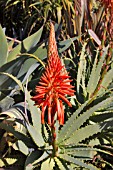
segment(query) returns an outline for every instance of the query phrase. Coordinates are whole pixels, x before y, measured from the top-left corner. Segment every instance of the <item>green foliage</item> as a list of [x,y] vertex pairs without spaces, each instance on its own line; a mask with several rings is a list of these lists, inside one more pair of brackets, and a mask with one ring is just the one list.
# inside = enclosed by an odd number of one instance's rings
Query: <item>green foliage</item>
[[28,37],[24,40],[10,52],[8,57],[8,61],[10,61],[14,59],[15,59],[15,57],[21,53],[25,53],[30,51],[31,48],[35,47],[38,42],[39,42],[43,29],[43,27],[41,27],[40,30],[39,30],[35,33],[32,35]]
[[[1,1],[0,5],[5,6],[5,20],[7,15],[14,12],[17,7],[20,11],[21,23],[19,27],[16,20],[12,20],[14,29],[18,36],[22,41],[15,45],[14,40],[8,42],[1,27],[0,28],[1,45],[0,50],[0,123],[0,168],[5,167],[9,168],[12,166],[15,170],[17,165],[20,169],[31,170],[45,169],[52,170],[91,169],[89,170],[104,169],[112,169],[113,165],[112,161],[113,157],[113,98],[112,94],[113,88],[113,82],[112,51],[109,44],[109,37],[106,41],[106,44],[100,48],[100,39],[102,36],[99,31],[104,19],[104,8],[100,6],[100,3],[96,4],[95,0],[84,3],[80,6],[79,1],[40,1],[38,2],[34,0],[30,1],[11,1]],[[39,80],[45,66],[47,54],[47,45],[46,41],[47,35],[44,35],[45,30],[48,30],[47,22],[50,15],[52,20],[58,20],[58,25],[56,24],[58,28],[62,20],[62,28],[61,36],[58,40],[58,49],[59,53],[62,58],[62,62],[66,63],[66,67],[73,80],[72,84],[74,85],[76,91],[75,95],[69,99],[72,104],[72,108],[71,109],[65,106],[65,124],[61,128],[56,119],[56,141],[57,151],[55,157],[53,153],[52,138],[52,134],[50,126],[47,123],[47,116],[45,119],[45,124],[41,125],[41,110],[35,106],[31,98],[34,93],[34,89]],[[18,26],[18,30],[24,29],[22,37],[20,38],[17,29]],[[59,36],[59,27],[56,31],[58,38]],[[65,40],[60,41],[61,37]],[[101,10],[97,10],[99,6]],[[36,23],[36,27],[32,25]],[[30,35],[32,31],[34,34]],[[24,22],[24,28],[22,25]]]
[[[39,0],[37,3],[37,0],[29,0],[31,1],[25,0],[26,1],[18,0],[12,0],[8,1],[6,0],[1,0],[0,2],[1,20],[2,26],[6,28],[6,31],[7,35],[15,38],[16,37],[20,40],[24,39],[33,33],[37,31],[44,22],[46,24],[45,28],[45,32],[48,32],[48,21],[49,19],[54,21],[59,24],[58,25],[62,24],[63,30],[63,36],[67,37],[68,34],[71,38],[72,37],[76,34],[80,36],[87,31],[85,30],[90,27],[90,29],[94,31],[100,37],[102,24],[100,24],[103,20],[103,7],[101,6],[99,1],[94,0],[90,0],[82,3],[78,0],[74,1],[75,0],[57,0],[59,1],[51,0],[53,1],[47,0]],[[47,35],[43,35],[43,38],[47,37]],[[19,15],[17,15],[17,8],[18,10]],[[80,39],[82,39],[81,36]]]
[[0,50],[1,53],[0,54],[0,68],[4,63],[5,65],[6,60],[7,62],[8,47],[7,41],[2,29],[1,25],[0,28],[0,38],[1,36],[0,41],[0,45],[1,43]]

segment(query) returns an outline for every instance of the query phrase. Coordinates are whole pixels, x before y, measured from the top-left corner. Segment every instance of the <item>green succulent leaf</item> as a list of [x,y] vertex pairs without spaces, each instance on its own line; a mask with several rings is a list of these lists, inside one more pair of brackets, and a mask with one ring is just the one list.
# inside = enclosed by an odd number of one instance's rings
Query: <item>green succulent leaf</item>
[[[4,111],[9,109],[14,103],[14,99],[11,97],[7,96],[1,100],[0,101],[0,105],[1,111]],[[0,97],[2,97],[2,92],[1,95]]]
[[16,130],[10,125],[6,123],[0,122],[0,128],[1,128],[7,131],[8,132],[12,133],[16,138],[24,142],[26,146],[31,147],[33,147],[34,146],[31,139],[25,134],[20,131],[20,132]]
[[7,41],[1,26],[0,27],[0,67],[4,64],[5,64],[7,60],[8,50],[8,46]]
[[55,163],[53,158],[48,158],[47,160],[43,162],[41,166],[41,170],[46,170],[44,169],[49,170],[53,170],[53,168]]
[[[4,74],[0,74],[0,93],[1,91],[0,96],[0,100],[2,100],[4,98],[12,91],[12,94],[17,91],[17,88],[14,86],[17,86],[17,84],[13,79],[8,76]],[[27,58],[23,57],[21,57],[8,63],[3,65],[0,69],[0,72],[3,73],[3,72],[7,74],[7,73],[13,75],[15,77],[17,77],[18,74],[22,65]],[[11,90],[15,87],[14,91]]]
[[19,150],[21,152],[26,155],[28,155],[29,151],[28,147],[24,144],[26,143],[24,143],[20,140],[19,140],[15,143],[14,143],[13,147],[15,150]]
[[3,158],[5,159],[0,159],[0,168],[1,168],[7,165],[12,165],[17,162],[17,159],[15,158]]
[[31,97],[30,92],[27,91],[26,94],[26,99],[28,103],[29,108],[31,115],[33,125],[36,129],[37,127],[40,134],[41,136],[41,113],[40,109],[33,105],[35,104],[34,101],[31,100]]
[[[1,115],[0,120],[4,120],[4,118],[9,117],[5,120],[8,121],[12,121],[12,123],[15,122],[15,130],[19,130],[21,132],[26,132],[24,121],[25,121],[25,117],[24,113],[20,110],[19,111],[19,104],[17,108],[15,107],[12,108],[8,110],[1,113],[0,114]],[[23,106],[21,105],[20,105],[21,108]]]
[[29,53],[34,55],[38,57],[38,58],[42,60],[46,58],[47,56],[47,49],[45,44],[44,42],[41,46],[37,45],[29,51]]
[[57,165],[59,169],[60,170],[65,170],[67,169],[63,166],[62,159],[60,159],[56,157],[54,158],[56,165],[57,163]]
[[41,163],[48,159],[49,157],[49,156],[48,152],[41,152],[43,153],[38,159],[33,162],[33,166],[36,167]]
[[[22,82],[23,84],[28,78],[29,80],[29,77],[39,65],[39,63],[33,63],[31,67],[30,65],[30,67],[27,71],[26,73],[25,71],[26,75],[25,74],[24,78]],[[24,72],[23,70],[22,74]],[[31,64],[31,59],[30,62]],[[27,61],[29,61],[28,59]],[[24,64],[24,66],[25,66],[25,65]],[[18,76],[19,76],[19,75],[18,74]]]
[[39,159],[42,154],[42,151],[36,150],[34,151],[32,151],[27,157],[27,158],[25,162],[25,170],[30,170],[34,169],[35,166],[33,164],[35,161]]
[[79,108],[69,119],[59,132],[58,139],[58,143],[61,143],[66,140],[70,138],[70,135],[74,132],[82,125],[83,125],[84,121],[85,123],[87,119],[89,119],[90,116],[96,111],[101,108],[107,107],[106,106],[113,101],[113,97],[110,97],[106,99],[95,105],[84,112],[79,116],[78,115],[87,104],[88,101]]
[[68,139],[61,143],[67,145],[71,144],[75,144],[73,145],[77,144],[83,140],[86,140],[84,139],[91,137],[89,136],[93,136],[93,135],[98,133],[101,132],[102,127],[99,127],[101,126],[96,124],[94,125],[89,125],[85,127],[79,129],[72,133]]
[[85,54],[85,50],[87,43],[85,42],[83,46],[81,51],[80,60],[78,68],[77,77],[77,92],[79,95],[79,90],[81,82],[81,80],[83,80],[84,79],[85,81],[84,75],[85,76],[84,72],[86,68],[85,69],[86,65],[86,61],[85,56],[86,58]]
[[81,167],[88,168],[86,169],[93,170],[97,170],[99,169],[94,166],[89,164],[87,164],[80,160],[66,154],[61,154],[60,153],[59,158],[63,159],[63,160],[68,162],[71,163],[78,165]]
[[[95,64],[97,63],[97,56],[95,59],[94,66],[93,64],[92,72],[91,72],[87,87],[87,91],[89,94],[89,95],[93,94],[97,86],[101,76],[101,72],[103,64],[104,64],[105,58],[107,54],[108,50],[108,47],[106,47],[104,52],[103,53],[103,54],[100,59],[98,63],[99,64]],[[97,54],[98,56],[98,52],[97,50]]]
[[70,46],[73,42],[74,41],[78,39],[78,37],[73,37],[75,38],[71,38],[64,41],[60,41],[58,44],[58,49],[59,53],[61,53],[69,48]]
[[37,63],[37,60],[33,58],[32,58],[28,55],[24,55],[22,56],[26,58],[26,60],[25,61],[21,67],[17,76],[18,79],[21,79],[22,76],[22,82],[24,83],[26,80],[33,72],[39,65],[39,63]]
[[51,135],[51,130],[48,124],[43,124],[41,130],[42,128],[42,135],[45,142],[48,143],[48,142],[51,143],[52,136]]
[[[79,107],[74,114],[70,117],[66,123],[59,132],[58,137],[58,143],[64,139],[65,137],[65,135],[67,131],[70,127],[73,120],[74,120],[74,124],[75,124],[75,120],[76,118],[79,114],[84,108],[88,103],[88,101],[86,102]],[[78,126],[76,123],[77,128],[78,128],[80,124],[78,122]],[[75,115],[75,116],[74,117],[74,115]]]
[[27,128],[30,135],[37,146],[40,147],[44,146],[45,143],[42,136],[40,132],[40,128],[38,132],[38,125],[37,127],[37,128],[36,128],[29,124],[28,126],[27,124]]
[[7,76],[14,80],[18,85],[22,91],[24,90],[23,87],[23,85],[20,80],[16,79],[18,78],[16,77],[11,74],[3,72],[0,72],[0,74],[6,75]]
[[101,87],[98,93],[98,95],[100,95],[104,93],[107,89],[108,88],[110,87],[108,87],[113,80],[113,68],[111,68],[104,76],[103,81],[102,79]]
[[69,147],[65,147],[65,153],[69,155],[75,156],[77,158],[78,157],[80,159],[87,160],[88,158],[88,160],[93,158],[95,154],[96,156],[98,149],[93,148],[88,146],[74,145],[69,145]]
[[8,61],[10,61],[14,59],[15,59],[18,54],[23,53],[30,51],[30,49],[34,47],[39,41],[42,34],[43,29],[43,25],[37,32],[23,40],[23,42],[22,42],[18,45],[10,52],[8,57]]

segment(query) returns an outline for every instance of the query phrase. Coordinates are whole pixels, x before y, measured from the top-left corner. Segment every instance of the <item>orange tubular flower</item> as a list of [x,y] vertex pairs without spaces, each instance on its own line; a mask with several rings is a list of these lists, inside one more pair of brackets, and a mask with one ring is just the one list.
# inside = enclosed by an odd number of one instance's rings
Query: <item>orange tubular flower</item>
[[57,119],[59,120],[59,124],[62,125],[64,124],[64,112],[63,101],[69,105],[71,108],[71,104],[66,97],[66,95],[74,96],[74,90],[72,90],[73,86],[69,83],[73,80],[69,80],[70,77],[66,71],[65,66],[63,66],[60,59],[58,54],[56,42],[55,37],[55,33],[53,24],[51,22],[50,27],[50,33],[48,45],[48,57],[47,64],[45,68],[45,72],[42,75],[38,86],[36,86],[36,95],[31,99],[35,101],[35,105],[39,106],[41,109],[41,123],[44,124],[45,111],[47,110],[48,114],[48,124],[50,124],[52,126],[54,123],[54,118],[56,113],[57,115]]

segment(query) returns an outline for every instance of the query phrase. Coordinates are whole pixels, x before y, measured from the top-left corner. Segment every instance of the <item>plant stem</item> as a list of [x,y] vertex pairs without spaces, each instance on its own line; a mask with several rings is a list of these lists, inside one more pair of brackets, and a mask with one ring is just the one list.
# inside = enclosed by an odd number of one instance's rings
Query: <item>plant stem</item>
[[53,150],[52,157],[53,157],[57,156],[58,146],[57,148],[56,139],[56,135],[55,128],[54,124],[52,125],[51,126],[52,138],[52,142]]

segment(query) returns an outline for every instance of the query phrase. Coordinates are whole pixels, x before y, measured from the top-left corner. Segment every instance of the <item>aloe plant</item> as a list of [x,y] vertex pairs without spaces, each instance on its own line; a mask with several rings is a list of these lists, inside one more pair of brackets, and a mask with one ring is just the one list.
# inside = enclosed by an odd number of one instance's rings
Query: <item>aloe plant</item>
[[[2,110],[0,120],[0,127],[5,131],[1,131],[2,135],[0,142],[2,151],[6,155],[1,157],[1,167],[7,166],[4,160],[5,158],[8,167],[12,166],[16,168],[17,164],[21,169],[45,169],[45,167],[49,169],[79,169],[80,167],[84,167],[84,169],[98,169],[97,160],[98,155],[100,155],[98,162],[112,168],[112,162],[106,160],[106,155],[112,158],[112,147],[110,149],[106,146],[112,144],[112,104],[113,100],[112,93],[112,64],[109,60],[109,69],[105,72],[105,67],[104,66],[108,52],[109,47],[105,47],[101,57],[98,48],[95,54],[94,60],[90,61],[90,56],[87,52],[87,40],[83,45],[81,52],[79,66],[77,67],[69,62],[67,66],[72,66],[69,68],[74,70],[78,69],[76,75],[72,73],[72,78],[77,78],[73,83],[76,88],[76,96],[71,97],[70,101],[74,109],[70,109],[65,106],[65,112],[68,111],[65,115],[65,124],[62,128],[56,119],[55,123],[57,152],[53,156],[53,147],[52,142],[53,138],[50,125],[46,122],[47,117],[45,117],[45,124],[41,124],[41,113],[40,109],[36,107],[31,99],[30,88],[35,86],[34,82],[36,81],[36,68],[38,71],[38,82],[42,71],[45,65],[43,61],[47,53],[43,53],[44,48],[33,43],[33,46],[28,47],[28,51],[22,53],[20,50],[21,44],[14,48],[8,55],[10,61],[6,61],[1,68],[1,92],[4,92],[3,88],[4,86],[8,95],[5,99],[3,95],[1,102]],[[67,40],[63,42],[59,42],[59,51],[62,52],[71,45],[71,40]],[[25,66],[25,62],[30,59],[28,56],[34,58],[34,63],[30,68],[22,68],[22,62]],[[20,95],[21,99],[17,103],[12,105],[12,100],[15,102],[13,90],[16,87],[17,99]],[[4,145],[8,147],[6,152],[3,144],[4,139],[4,135],[8,135],[8,140]],[[32,43],[35,35],[41,37],[41,30],[36,34],[30,37]],[[14,66],[20,63],[20,67],[14,73]],[[42,53],[42,58],[37,55],[38,51]],[[27,48],[27,40],[23,42]],[[21,160],[16,154],[17,152],[21,157]],[[17,54],[21,55],[16,59],[15,58]],[[15,138],[12,141],[12,133]],[[9,100],[9,105],[5,102]],[[91,66],[89,62],[93,62]],[[3,109],[3,104],[6,109]],[[12,153],[15,153],[13,158]],[[11,87],[11,89],[7,88]]]
[[[38,9],[43,7],[47,10],[42,14],[46,18],[48,18],[50,13],[53,15],[51,19],[58,19],[58,24],[54,25],[58,27],[62,19],[63,22],[61,36],[65,40],[57,42],[58,48],[58,52],[56,51],[55,40],[47,43],[43,36],[44,36],[43,31],[46,25],[44,25],[36,32],[22,41],[15,41],[19,45],[15,46],[14,42],[15,40],[8,42],[6,37],[3,32],[2,27],[0,27],[1,44],[0,51],[0,113],[0,149],[0,166],[10,168],[8,167],[23,169],[27,170],[38,169],[60,170],[65,169],[93,169],[112,169],[113,165],[112,161],[113,157],[113,142],[112,144],[113,136],[113,120],[112,116],[113,102],[112,92],[113,86],[112,47],[112,42],[109,36],[110,35],[108,31],[109,21],[104,19],[109,18],[109,12],[106,13],[106,6],[102,6],[102,2],[97,4],[95,0],[91,1],[85,1],[81,4],[77,1],[60,1],[56,2],[44,1],[38,2],[32,1],[32,4],[28,4],[27,1],[15,1],[15,3],[11,0],[6,3],[6,12],[19,4],[26,14],[30,9],[34,8],[38,14]],[[65,89],[62,84],[62,91],[59,92],[60,96],[54,96],[55,91],[51,91],[52,95],[45,104],[48,109],[42,112],[43,107],[40,102],[37,102],[41,86],[36,88],[38,89],[36,97],[34,97],[35,104],[31,99],[35,94],[35,86],[39,83],[41,78],[44,79],[44,70],[47,70],[47,63],[56,68],[57,62],[56,55],[60,55],[58,60],[64,69],[58,82],[62,82],[66,76],[69,84],[65,84]],[[48,113],[52,114],[51,108],[57,111],[57,114],[48,118]],[[72,97],[69,96],[72,92],[70,88],[74,87],[75,93]],[[73,79],[71,87],[68,75]],[[68,33],[73,38],[65,39]],[[54,54],[52,61],[48,54]],[[47,99],[47,94],[45,94],[41,100]],[[59,28],[56,32],[59,38]],[[60,112],[65,113],[64,118]],[[45,40],[41,43],[41,37]],[[56,61],[56,65],[50,63]],[[57,10],[57,16],[54,15]],[[25,4],[28,8],[24,8]],[[56,101],[57,104],[52,105]],[[38,105],[38,109],[35,105],[34,104]],[[43,22],[39,19],[41,24]],[[66,14],[61,16],[62,13]],[[61,76],[65,73],[64,77]],[[100,40],[104,37],[104,40]],[[49,49],[54,48],[51,50],[46,50]],[[73,107],[68,107],[68,105]]]

